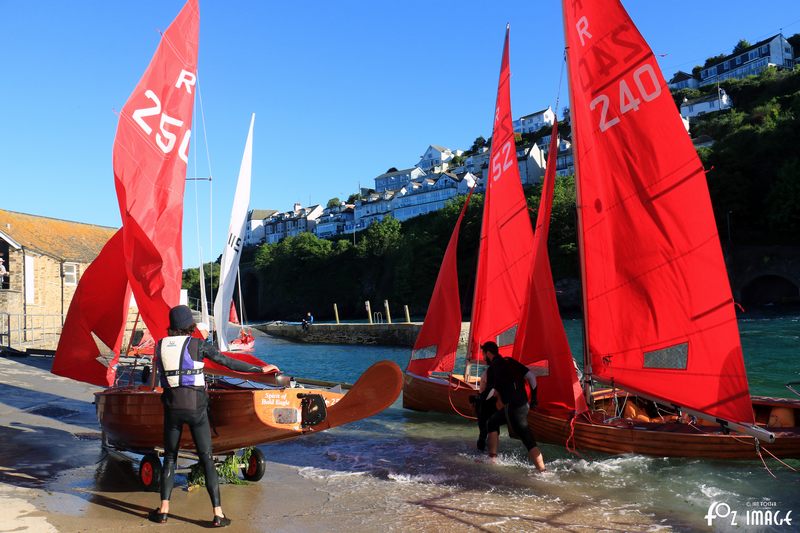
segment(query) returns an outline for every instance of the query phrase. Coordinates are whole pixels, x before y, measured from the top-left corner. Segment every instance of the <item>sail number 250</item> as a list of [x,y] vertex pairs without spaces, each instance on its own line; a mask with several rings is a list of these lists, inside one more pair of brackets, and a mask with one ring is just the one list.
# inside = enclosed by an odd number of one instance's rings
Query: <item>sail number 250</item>
[[[152,101],[153,105],[146,108],[137,109],[131,114],[134,120],[148,136],[152,133],[152,127],[143,119],[146,117],[155,116],[160,114],[159,132],[157,132],[155,137],[156,145],[166,154],[170,153],[175,147],[177,140],[177,134],[167,128],[171,127],[180,128],[185,124],[182,120],[173,117],[161,112],[161,103],[159,98],[152,90],[148,89],[145,93],[145,97]],[[184,133],[179,148],[178,154],[180,158],[184,163],[188,163],[188,148],[191,134],[191,130],[187,129]]]
[[[619,109],[619,115],[612,118],[608,116],[611,105],[611,98],[605,94],[600,94],[590,102],[591,111],[600,106],[600,116],[599,125],[600,131],[604,132],[620,122],[620,117],[632,109],[637,112],[642,101],[649,102],[661,95],[661,87],[655,72],[651,64],[645,63],[634,71],[632,75],[634,85],[640,97],[635,96],[629,83],[623,78],[619,84],[619,98],[617,102]],[[648,89],[647,84],[643,83],[643,78],[649,78],[652,83],[652,89]]]

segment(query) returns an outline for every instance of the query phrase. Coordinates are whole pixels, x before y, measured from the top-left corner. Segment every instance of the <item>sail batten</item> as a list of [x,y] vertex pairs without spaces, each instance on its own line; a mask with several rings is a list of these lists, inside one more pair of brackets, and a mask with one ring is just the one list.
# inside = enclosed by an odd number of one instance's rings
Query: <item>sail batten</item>
[[579,237],[582,266],[588,358],[587,367],[598,381],[609,382],[728,420],[752,424],[753,416],[734,307],[702,165],[684,127],[655,57],[618,0],[606,0],[588,3],[563,2],[569,73],[578,199]]

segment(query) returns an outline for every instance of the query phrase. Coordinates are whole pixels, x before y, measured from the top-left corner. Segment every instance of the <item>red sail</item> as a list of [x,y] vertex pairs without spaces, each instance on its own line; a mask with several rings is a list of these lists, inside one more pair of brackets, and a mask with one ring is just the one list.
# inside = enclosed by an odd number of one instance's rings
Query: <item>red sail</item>
[[550,411],[582,412],[587,409],[558,307],[547,245],[552,208],[558,147],[558,121],[552,128],[546,171],[543,183],[534,237],[532,267],[526,300],[514,347],[513,358],[528,363],[546,360],[548,371],[547,376],[540,376],[537,382],[539,409]]
[[490,340],[496,341],[504,355],[510,355],[519,321],[530,271],[533,235],[526,202],[521,185],[515,145],[510,102],[509,33],[507,28],[502,59],[492,137],[490,165],[486,187],[477,272],[472,314],[469,349],[470,360],[480,359],[479,344]]
[[179,303],[182,271],[182,238],[183,196],[196,79],[199,15],[197,0],[188,0],[180,13],[163,35],[161,42],[148,68],[121,112],[113,152],[115,181],[123,225],[125,265],[131,287],[144,322],[156,340],[166,335],[169,308]]
[[[113,385],[116,364],[127,319],[130,291],[123,263],[123,248],[122,230],[119,230],[106,244],[96,258],[83,274],[71,302],[59,341],[51,373],[101,386]],[[100,351],[94,336],[116,355],[106,367],[97,360]]]
[[563,3],[570,78],[573,136],[578,176],[579,236],[583,256],[585,312],[591,369],[595,378],[733,421],[754,422],[733,303],[703,168],[685,129],[652,52],[618,0],[568,1]]
[[456,222],[442,261],[425,318],[413,348],[407,371],[426,378],[436,371],[453,372],[461,328],[462,318],[460,304],[457,265],[457,248],[461,224],[472,194],[470,190]]
[[236,324],[240,324],[240,323],[234,302],[232,300],[231,303],[229,313],[229,317],[228,319],[230,323]]

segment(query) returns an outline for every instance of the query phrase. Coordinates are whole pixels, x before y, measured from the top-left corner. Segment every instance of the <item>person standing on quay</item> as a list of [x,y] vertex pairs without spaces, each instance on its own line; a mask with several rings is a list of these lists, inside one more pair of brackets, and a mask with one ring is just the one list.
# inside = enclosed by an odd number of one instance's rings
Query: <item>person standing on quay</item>
[[[527,367],[518,361],[500,355],[497,343],[489,340],[480,346],[489,367],[481,377],[480,390],[482,396],[489,398],[493,388],[499,395],[504,407],[493,414],[487,421],[487,439],[489,458],[497,457],[500,426],[507,423],[527,448],[529,458],[539,471],[545,471],[544,460],[527,422],[529,409],[536,406],[536,377]],[[525,385],[527,381],[531,390],[531,396],[529,401]]]
[[269,372],[275,370],[274,365],[255,366],[222,355],[213,345],[191,336],[197,328],[191,310],[183,304],[170,309],[168,335],[157,343],[155,357],[163,391],[161,399],[164,406],[164,462],[161,480],[161,505],[149,513],[148,517],[152,522],[165,523],[168,518],[170,498],[174,482],[175,469],[180,440],[184,424],[189,426],[199,459],[204,469],[206,485],[212,504],[214,515],[212,522],[213,527],[223,527],[232,523],[222,512],[217,473],[212,457],[211,434],[208,416],[208,396],[205,389],[204,366],[203,360],[207,358],[230,369],[242,372]]

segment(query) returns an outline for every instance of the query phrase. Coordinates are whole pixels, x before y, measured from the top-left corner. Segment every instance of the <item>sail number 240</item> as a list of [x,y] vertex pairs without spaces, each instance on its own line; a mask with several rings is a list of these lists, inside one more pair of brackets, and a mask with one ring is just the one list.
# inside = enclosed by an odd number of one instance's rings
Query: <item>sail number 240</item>
[[[609,119],[609,110],[612,104],[612,98],[605,94],[600,94],[590,102],[590,109],[594,110],[600,105],[600,116],[599,125],[600,131],[604,132],[620,122],[622,115],[632,110],[637,111],[642,101],[649,102],[661,95],[661,87],[658,82],[658,78],[651,64],[645,63],[632,73],[633,84],[638,94],[638,98],[634,93],[630,85],[624,78],[619,81],[619,97],[616,103],[619,110],[618,116]],[[645,82],[649,77],[652,89],[648,88]]]

